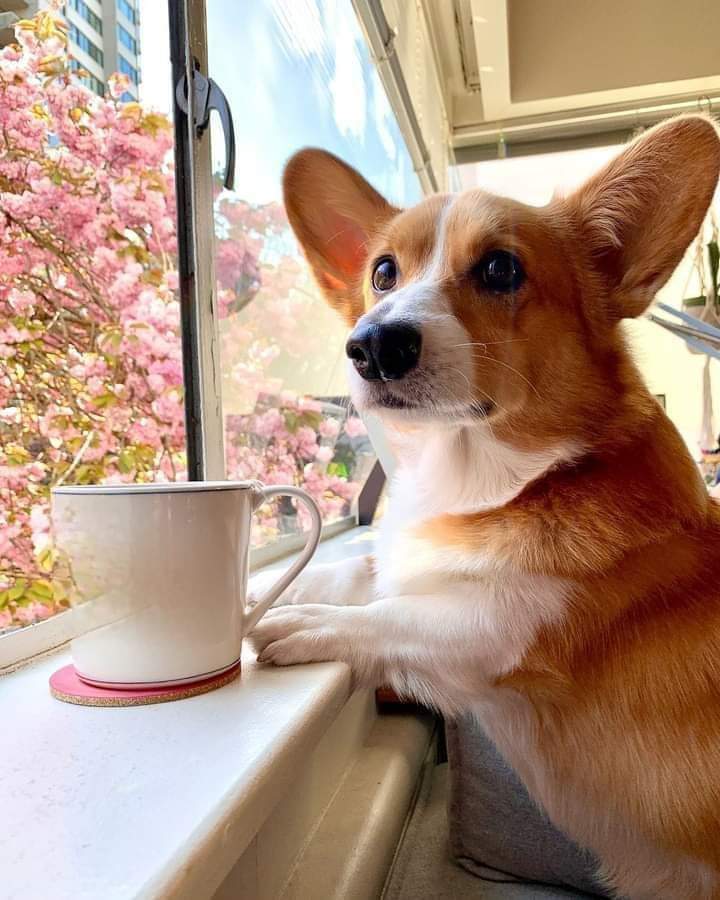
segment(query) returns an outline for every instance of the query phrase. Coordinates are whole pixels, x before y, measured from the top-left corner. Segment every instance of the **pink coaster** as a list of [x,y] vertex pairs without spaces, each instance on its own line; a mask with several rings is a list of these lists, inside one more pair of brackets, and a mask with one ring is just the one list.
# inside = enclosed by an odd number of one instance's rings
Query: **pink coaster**
[[239,661],[236,666],[217,675],[181,685],[127,690],[102,688],[89,685],[79,677],[73,665],[67,665],[54,673],[49,680],[51,694],[60,701],[86,706],[111,706],[122,707],[160,703],[186,698],[205,693],[229,683],[239,675],[241,667]]

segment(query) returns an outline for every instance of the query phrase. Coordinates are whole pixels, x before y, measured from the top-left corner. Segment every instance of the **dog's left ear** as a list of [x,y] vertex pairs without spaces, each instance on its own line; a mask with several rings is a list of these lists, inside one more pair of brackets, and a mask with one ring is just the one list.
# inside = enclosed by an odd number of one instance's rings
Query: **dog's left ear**
[[613,318],[637,316],[645,310],[661,286],[667,281],[701,226],[713,196],[720,172],[720,140],[715,126],[704,116],[690,116],[673,119],[648,131],[632,143],[616,158],[565,201],[597,268],[606,281],[610,307],[608,311]]

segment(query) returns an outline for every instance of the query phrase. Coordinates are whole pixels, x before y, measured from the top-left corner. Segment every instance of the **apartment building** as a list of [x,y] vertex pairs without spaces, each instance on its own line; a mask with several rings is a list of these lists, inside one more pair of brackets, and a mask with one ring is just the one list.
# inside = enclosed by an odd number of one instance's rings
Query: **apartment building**
[[[69,49],[74,59],[74,65],[89,73],[85,79],[89,87],[100,95],[104,94],[109,76],[118,71],[128,76],[130,83],[128,94],[137,100],[140,72],[139,0],[67,0],[64,14],[68,24]],[[14,25],[19,19],[28,18],[48,5],[47,0],[0,0],[0,47],[14,40]]]

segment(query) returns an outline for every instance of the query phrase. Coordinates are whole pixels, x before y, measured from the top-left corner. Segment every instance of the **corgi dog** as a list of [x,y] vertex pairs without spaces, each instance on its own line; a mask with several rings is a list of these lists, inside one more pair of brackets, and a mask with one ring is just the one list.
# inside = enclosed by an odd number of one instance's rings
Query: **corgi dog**
[[457,195],[434,195],[405,211],[392,206],[353,169],[325,151],[305,148],[289,160],[283,179],[287,214],[323,295],[348,324],[347,356],[352,399],[357,408],[381,416],[398,462],[374,557],[310,569],[254,629],[252,640],[261,660],[279,666],[336,659],[347,663],[361,686],[387,685],[449,716],[471,710],[555,825],[601,860],[600,875],[612,893],[635,900],[697,900],[720,897],[720,506],[711,499],[681,437],[647,389],[626,348],[620,321],[643,313],[680,261],[707,214],[720,173],[720,139],[710,119],[688,115],[648,130],[575,192],[539,209],[474,190]]

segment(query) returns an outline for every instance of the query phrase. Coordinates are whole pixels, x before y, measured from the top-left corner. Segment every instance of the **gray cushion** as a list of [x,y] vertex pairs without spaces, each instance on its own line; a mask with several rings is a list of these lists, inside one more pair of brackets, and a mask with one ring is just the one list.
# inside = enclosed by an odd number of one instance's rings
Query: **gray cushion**
[[555,886],[567,887],[597,896],[607,896],[595,878],[597,861],[590,852],[577,845],[557,829],[530,797],[521,781],[471,716],[447,725],[447,742],[450,771],[449,807],[448,814],[452,852],[458,862],[470,872],[486,879],[500,881],[517,879]]

